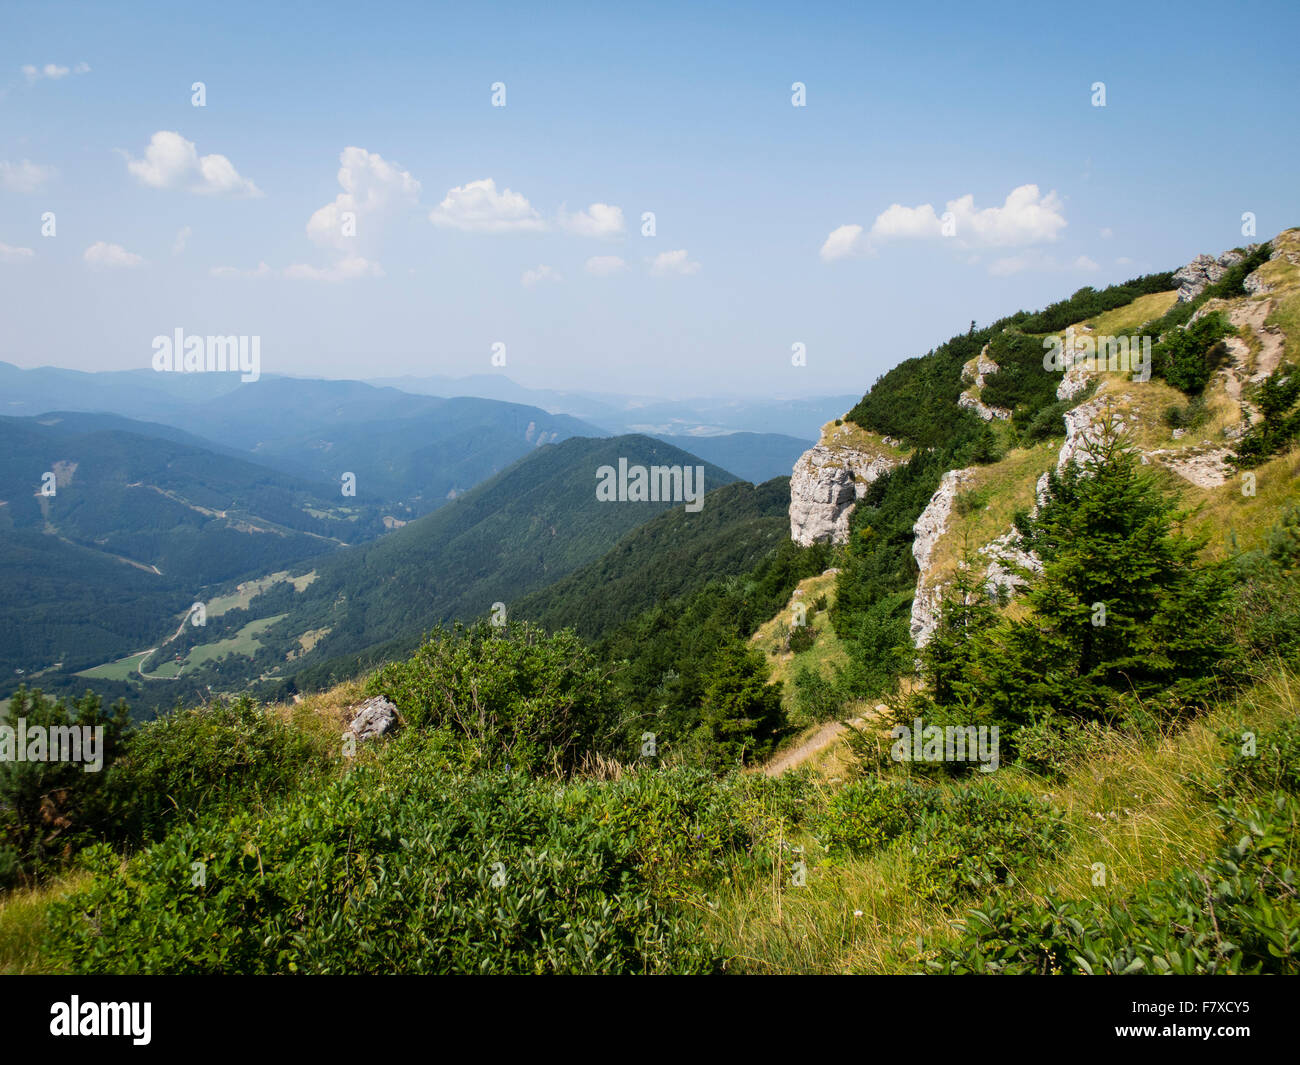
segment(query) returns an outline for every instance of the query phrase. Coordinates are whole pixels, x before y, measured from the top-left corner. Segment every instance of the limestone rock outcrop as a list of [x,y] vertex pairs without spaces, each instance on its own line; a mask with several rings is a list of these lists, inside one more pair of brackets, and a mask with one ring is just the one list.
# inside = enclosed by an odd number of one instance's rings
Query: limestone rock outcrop
[[[1206,254],[1198,255],[1189,263],[1174,273],[1173,279],[1179,284],[1177,302],[1188,302],[1200,294],[1206,287],[1219,281],[1229,268],[1243,261],[1245,255],[1234,250],[1228,250],[1216,258]],[[1245,250],[1247,255],[1255,250],[1258,245],[1251,244]]]
[[803,454],[795,465],[791,476],[790,534],[793,541],[805,547],[818,542],[843,543],[847,540],[849,521],[854,503],[864,495],[870,483],[900,463],[897,459],[837,444],[820,443]]
[[945,472],[938,488],[914,525],[913,555],[919,570],[917,588],[911,610],[910,633],[914,644],[918,650],[926,646],[938,623],[941,588],[933,579],[930,569],[934,548],[944,533],[957,496],[963,485],[971,479],[973,469],[958,469]]

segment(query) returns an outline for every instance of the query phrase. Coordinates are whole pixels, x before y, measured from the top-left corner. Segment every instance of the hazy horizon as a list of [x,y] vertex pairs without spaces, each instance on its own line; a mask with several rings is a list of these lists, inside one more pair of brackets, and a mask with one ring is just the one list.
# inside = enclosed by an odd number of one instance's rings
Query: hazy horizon
[[[762,4],[740,19],[722,9],[668,5],[648,14],[558,7],[543,20],[514,4],[463,11],[400,6],[378,21],[336,4],[292,12],[233,2],[180,24],[154,3],[114,12],[91,4],[9,4],[0,49],[0,360],[83,370],[149,368],[151,338],[180,327],[193,334],[260,336],[263,373],[341,379],[503,372],[523,387],[678,397],[838,394],[866,389],[879,374],[969,326],[1066,297],[1244,243],[1241,216],[1253,213],[1260,241],[1293,224],[1296,145],[1282,136],[1300,80],[1289,49],[1299,17],[1289,4],[1248,5],[1233,14],[1248,28],[1255,10],[1271,32],[1205,33],[1216,6],[1189,5],[1177,21],[1117,4],[1092,5],[1038,25],[1007,4],[977,14],[953,7],[919,34],[907,15],[830,5],[806,12]],[[1211,165],[1225,129],[1234,144],[1271,154],[1268,168]],[[1179,106],[1187,71],[1211,63],[1228,73],[1190,107]],[[1106,45],[1077,54],[1081,40]]]

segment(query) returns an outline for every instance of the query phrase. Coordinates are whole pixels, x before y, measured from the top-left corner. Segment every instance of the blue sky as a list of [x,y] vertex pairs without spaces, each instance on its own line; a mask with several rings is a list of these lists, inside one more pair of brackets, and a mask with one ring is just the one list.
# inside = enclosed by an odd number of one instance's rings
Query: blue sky
[[[687,395],[791,395],[863,391],[883,371],[969,325],[1243,243],[1241,214],[1254,211],[1261,239],[1300,221],[1295,4],[980,5],[676,5],[318,4],[108,5],[6,2],[0,22],[0,359],[26,366],[120,369],[149,366],[152,337],[171,333],[260,335],[263,372],[338,377],[501,372],[528,386]],[[791,366],[791,344],[806,345],[807,366]],[[193,82],[206,84],[206,107],[191,106]],[[806,84],[806,107],[791,106],[793,82]],[[495,342],[506,344],[505,369],[489,364]],[[641,236],[643,211],[655,212],[656,235]],[[491,106],[494,82],[506,84],[506,107]],[[1092,106],[1095,81],[1106,83],[1106,107]],[[45,211],[55,212],[56,236],[40,234]],[[345,211],[356,215],[356,236],[342,234]],[[951,205],[954,234],[937,230]]]

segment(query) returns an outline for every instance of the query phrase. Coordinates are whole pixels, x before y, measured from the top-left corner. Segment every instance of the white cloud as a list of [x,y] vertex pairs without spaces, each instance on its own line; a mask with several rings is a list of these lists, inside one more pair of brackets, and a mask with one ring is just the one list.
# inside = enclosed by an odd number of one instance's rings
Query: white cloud
[[543,281],[561,282],[562,278],[550,265],[540,265],[534,269],[525,270],[521,278],[521,282],[524,287],[532,287]]
[[19,262],[26,261],[34,257],[34,251],[30,248],[10,246],[0,241],[0,262]]
[[218,153],[199,157],[195,144],[173,131],[159,131],[153,134],[143,159],[134,159],[125,153],[128,171],[142,183],[152,188],[172,188],[187,182],[190,191],[198,194],[260,197],[262,193],[253,182],[240,176],[228,158]]
[[[945,235],[945,222],[949,223],[952,241],[963,249],[1023,247],[1053,241],[1067,224],[1060,199],[1054,191],[1043,194],[1036,184],[1025,184],[1011,191],[1001,206],[977,209],[971,193],[947,202],[941,215],[930,203],[911,207],[895,203],[875,218],[865,239],[860,225],[842,225],[828,236],[821,249],[821,257],[827,261],[870,252],[891,241],[942,239]],[[1010,256],[1004,263],[1015,261]]]
[[12,191],[20,193],[31,193],[37,191],[57,173],[53,167],[34,164],[30,160],[24,159],[18,163],[0,161],[0,184]]
[[[342,190],[333,201],[314,212],[306,226],[307,235],[317,244],[341,250],[355,248],[357,240],[372,237],[386,214],[405,206],[415,206],[422,186],[411,174],[376,154],[359,147],[348,146],[340,154],[340,167],[337,177]],[[344,235],[344,213],[355,214],[356,238]]]
[[[913,208],[893,204],[876,218],[871,228],[870,237],[873,242],[894,239],[919,239],[936,238],[942,235],[942,223],[931,204],[926,204]],[[950,201],[949,210],[954,205]]]
[[626,263],[620,256],[594,256],[587,259],[584,267],[587,272],[596,276],[609,276],[620,272],[626,268]]
[[1134,262],[1130,257],[1122,256],[1115,259],[1117,265],[1125,266],[1130,265]]
[[211,276],[224,278],[261,279],[272,278],[276,272],[264,262],[260,262],[257,268],[247,270],[234,267],[213,267],[210,271]]
[[345,258],[328,268],[320,268],[306,264],[295,264],[288,267],[283,271],[283,276],[288,279],[333,282],[341,282],[366,277],[383,277],[384,272],[378,263],[357,256]]
[[367,277],[384,277],[384,272],[378,263],[357,256],[342,258],[332,266],[320,267],[310,264],[293,264],[281,270],[274,269],[262,260],[256,268],[251,269],[223,266],[211,268],[209,272],[212,277],[249,280],[267,280],[275,278],[336,283]]
[[83,61],[79,63],[72,69],[52,63],[47,63],[40,67],[31,64],[25,65],[20,68],[28,83],[33,84],[40,79],[58,80],[72,73],[79,75],[87,73],[91,70],[89,64]]
[[143,264],[144,260],[140,255],[129,252],[120,245],[99,241],[89,246],[83,254],[83,259],[90,267],[98,268],[134,267]]
[[507,188],[498,193],[493,178],[487,178],[450,189],[444,199],[429,215],[429,220],[435,225],[470,232],[487,232],[538,231],[546,228],[545,222],[524,196]]
[[564,229],[581,236],[600,238],[607,238],[619,235],[624,232],[624,216],[620,207],[599,203],[592,203],[587,209],[571,214],[566,213],[562,207],[559,216],[559,225]]
[[689,260],[686,249],[682,249],[660,253],[654,258],[651,264],[651,273],[657,276],[678,275],[689,275],[697,273],[702,265],[698,262]]
[[1113,230],[1109,227],[1103,227],[1100,231],[1100,236],[1104,239],[1109,239],[1113,238]]
[[1022,246],[1053,241],[1067,224],[1062,211],[1062,204],[1054,191],[1043,195],[1036,184],[1025,184],[1008,194],[1002,206],[976,210],[971,194],[947,203],[947,208],[954,216],[957,240],[969,246],[991,247]]
[[855,253],[859,246],[863,231],[863,226],[855,224],[841,225],[830,233],[821,247],[820,254],[822,260],[828,262],[847,257]]
[[172,250],[173,255],[179,255],[184,251],[189,238],[192,234],[192,230],[190,226],[185,226],[177,233],[173,243]]
[[1100,268],[1099,264],[1086,255],[1082,255],[1074,260],[1074,268],[1080,270],[1088,272],[1097,272]]

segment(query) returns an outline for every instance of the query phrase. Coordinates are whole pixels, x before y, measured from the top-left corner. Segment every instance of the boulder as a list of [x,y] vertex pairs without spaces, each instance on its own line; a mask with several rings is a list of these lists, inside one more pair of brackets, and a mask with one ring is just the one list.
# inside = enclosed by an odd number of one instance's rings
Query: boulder
[[359,742],[387,735],[397,729],[400,721],[398,708],[390,701],[381,695],[368,699],[354,708],[349,728]]

